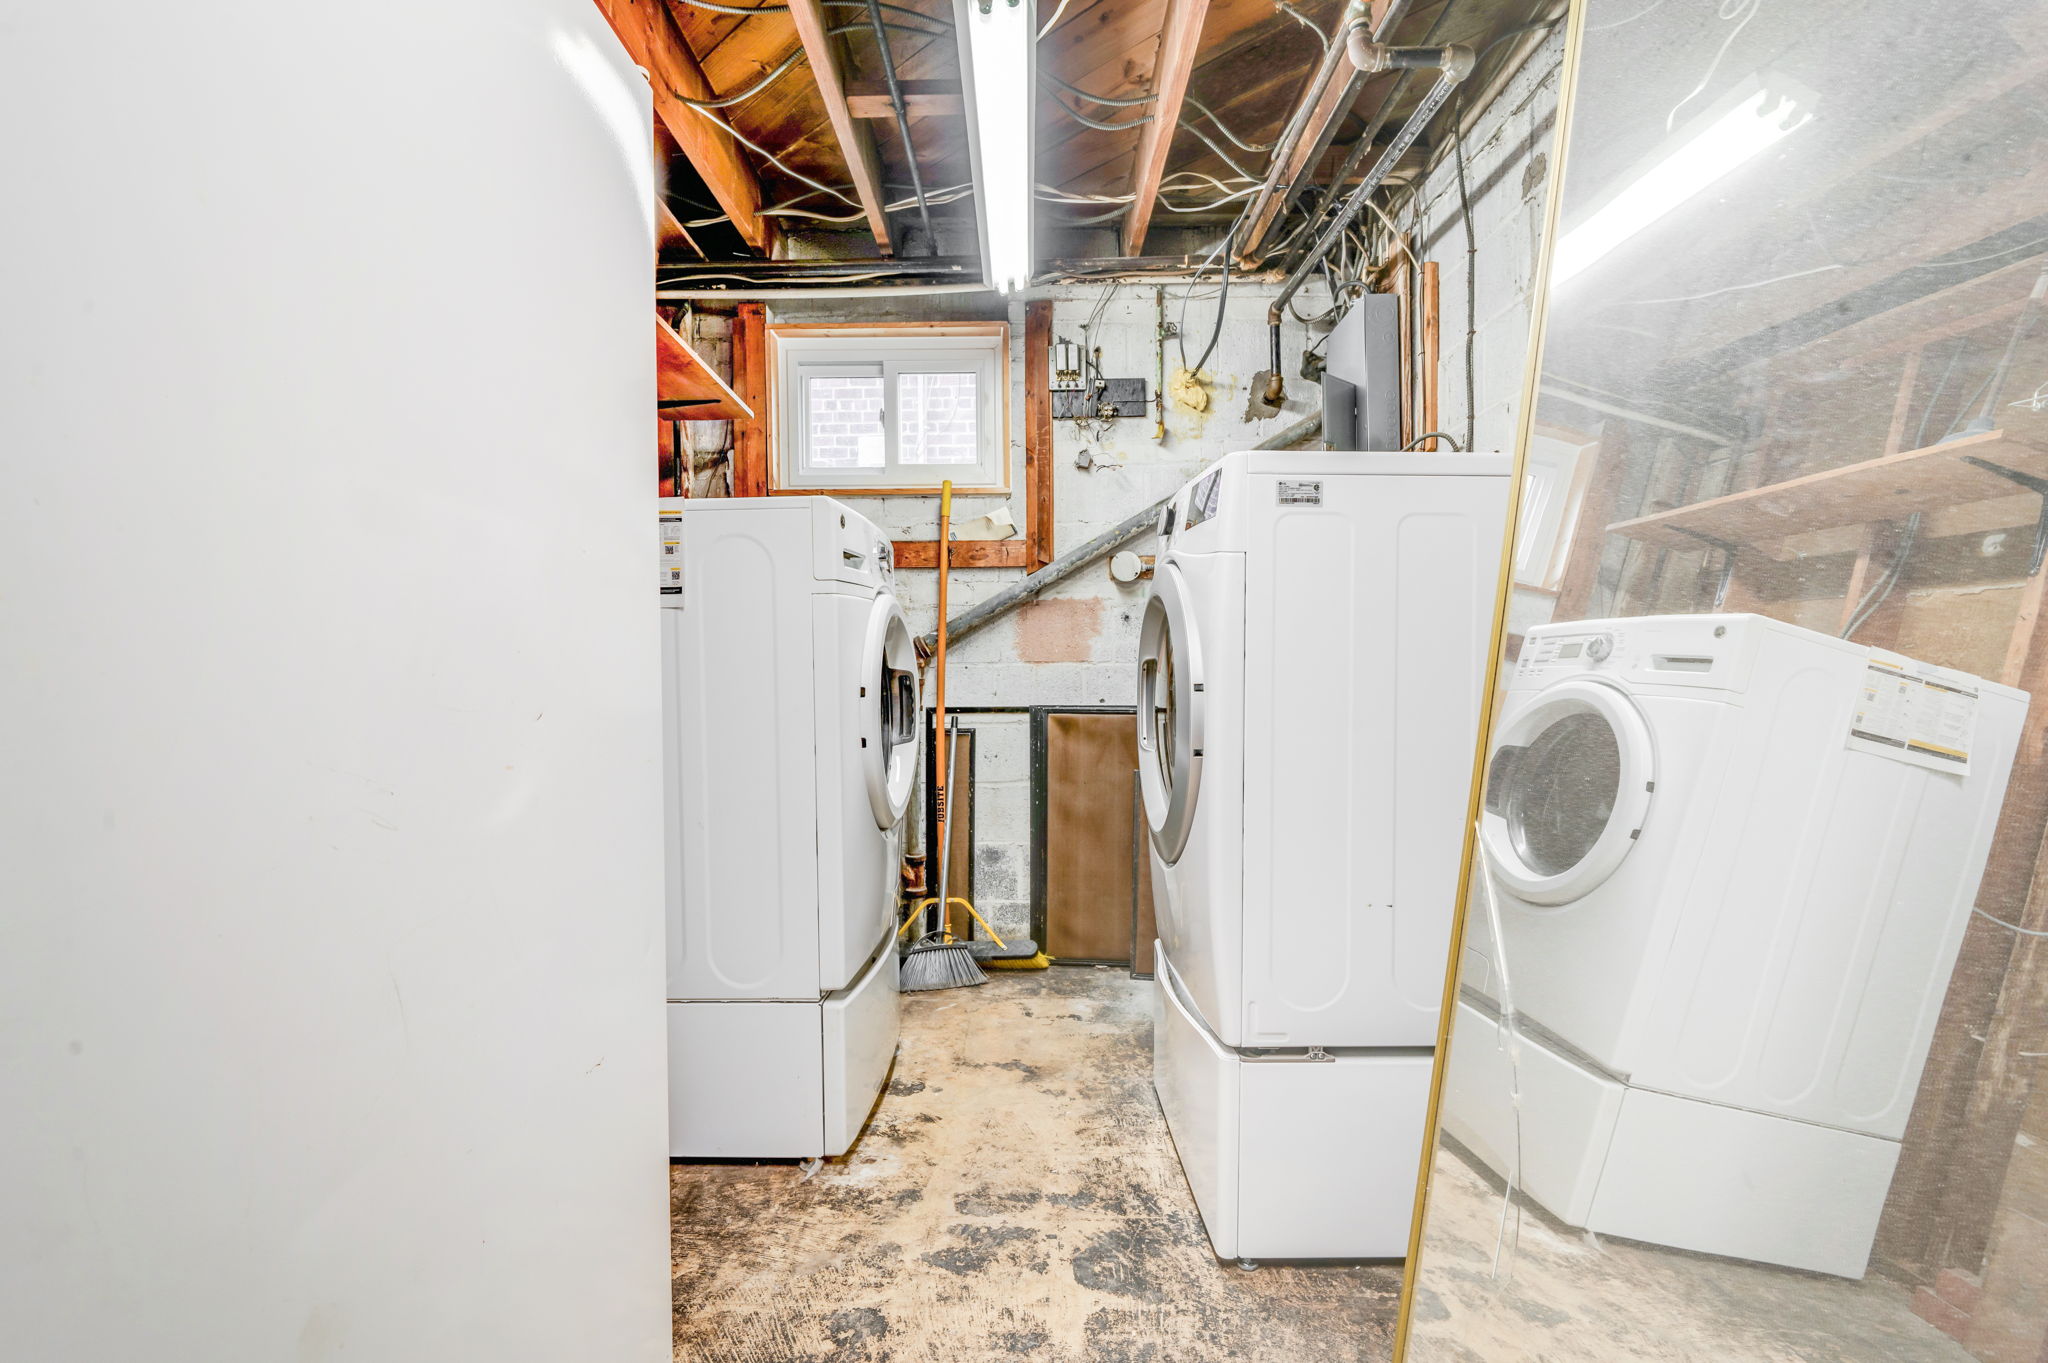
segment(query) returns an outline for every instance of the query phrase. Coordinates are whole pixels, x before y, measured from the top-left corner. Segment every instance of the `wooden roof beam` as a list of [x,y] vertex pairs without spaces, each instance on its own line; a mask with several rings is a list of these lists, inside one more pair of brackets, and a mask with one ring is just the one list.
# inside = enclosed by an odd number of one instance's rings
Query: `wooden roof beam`
[[634,61],[647,73],[652,87],[654,116],[666,128],[744,240],[757,251],[767,251],[772,227],[759,214],[762,198],[759,182],[731,135],[682,101],[712,99],[716,95],[662,0],[594,0]]
[[1132,190],[1135,197],[1125,218],[1122,253],[1127,256],[1140,256],[1165,172],[1166,161],[1178,124],[1211,0],[1169,0],[1161,33],[1153,80],[1152,120],[1143,126],[1134,168]]
[[873,139],[868,126],[856,119],[850,108],[821,0],[788,0],[789,12],[799,34],[821,102],[840,147],[855,192],[881,254],[888,257],[894,253]]

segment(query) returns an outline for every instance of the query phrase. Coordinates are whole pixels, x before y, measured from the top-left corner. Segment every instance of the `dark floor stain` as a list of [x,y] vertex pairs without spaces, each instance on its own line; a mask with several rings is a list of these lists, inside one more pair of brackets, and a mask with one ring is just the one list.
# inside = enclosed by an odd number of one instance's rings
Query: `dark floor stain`
[[889,1084],[887,1092],[892,1097],[908,1097],[925,1091],[926,1085],[922,1080],[912,1080],[896,1079]]
[[1050,1343],[1050,1337],[1046,1332],[1036,1330],[1025,1332],[1006,1332],[997,1334],[992,1338],[996,1348],[1006,1353],[1018,1355],[1027,1355],[1043,1349]]
[[835,1311],[825,1317],[825,1331],[838,1353],[834,1356],[847,1361],[860,1360],[882,1363],[893,1356],[881,1343],[889,1332],[889,1321],[881,1311],[869,1306]]
[[924,1262],[962,1276],[986,1271],[1006,1245],[1036,1239],[1041,1233],[1029,1227],[958,1224],[949,1230],[959,1243],[920,1256]]
[[1125,1297],[1155,1302],[1165,1299],[1162,1288],[1153,1275],[1156,1252],[1148,1228],[1140,1224],[1124,1224],[1096,1236],[1086,1249],[1074,1257],[1072,1267],[1075,1281],[1083,1286]]

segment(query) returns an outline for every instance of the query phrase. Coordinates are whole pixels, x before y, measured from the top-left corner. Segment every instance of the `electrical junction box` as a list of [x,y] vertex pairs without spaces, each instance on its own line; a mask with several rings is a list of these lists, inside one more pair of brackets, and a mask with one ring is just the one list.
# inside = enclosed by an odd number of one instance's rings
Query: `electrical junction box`
[[1097,420],[1147,416],[1150,410],[1146,379],[1141,378],[1091,380],[1079,391],[1052,391],[1054,419]]

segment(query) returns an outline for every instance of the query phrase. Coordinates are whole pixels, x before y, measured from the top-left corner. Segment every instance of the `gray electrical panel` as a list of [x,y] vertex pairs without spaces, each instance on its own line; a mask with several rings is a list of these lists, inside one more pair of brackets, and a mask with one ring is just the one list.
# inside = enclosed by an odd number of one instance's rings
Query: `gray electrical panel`
[[1325,374],[1322,381],[1324,441],[1331,450],[1396,451],[1401,448],[1401,360],[1399,299],[1393,294],[1364,294],[1337,323],[1328,342]]

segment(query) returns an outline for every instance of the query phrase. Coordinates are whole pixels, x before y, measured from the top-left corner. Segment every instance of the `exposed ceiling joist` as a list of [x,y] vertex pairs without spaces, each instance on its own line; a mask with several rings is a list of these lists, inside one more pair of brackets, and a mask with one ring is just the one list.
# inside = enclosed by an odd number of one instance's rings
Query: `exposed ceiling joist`
[[820,0],[788,0],[789,12],[803,44],[815,85],[840,148],[855,192],[881,254],[890,256],[894,251],[871,131],[850,112],[834,45]]
[[756,250],[766,251],[771,227],[759,214],[762,198],[759,182],[730,135],[682,101],[715,99],[715,92],[661,0],[595,0],[632,59],[650,75],[655,116],[668,131],[744,240]]
[[[961,82],[957,80],[906,80],[898,81],[907,111],[912,118],[931,116],[963,116],[964,108]],[[877,81],[847,82],[847,102],[852,115],[857,119],[880,120],[894,119],[894,112],[885,82]]]
[[1169,0],[1155,66],[1150,122],[1143,126],[1132,181],[1133,202],[1125,219],[1122,247],[1124,255],[1140,255],[1149,227],[1195,61],[1210,0]]

